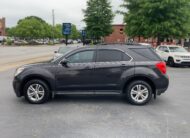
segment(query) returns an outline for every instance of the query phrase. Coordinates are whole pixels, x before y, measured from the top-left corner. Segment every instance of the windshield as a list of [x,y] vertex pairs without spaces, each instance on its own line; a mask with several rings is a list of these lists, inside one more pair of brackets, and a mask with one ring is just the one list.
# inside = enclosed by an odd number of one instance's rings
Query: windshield
[[169,47],[171,53],[172,52],[187,52],[187,50],[182,47]]
[[50,62],[54,62],[55,61],[66,54],[78,48],[76,47],[68,47],[64,46],[66,47],[60,47],[58,51],[58,54],[62,54],[58,56],[53,58],[53,60],[52,58]]
[[63,54],[63,55],[77,48],[75,47],[62,47],[60,48],[59,48],[58,52],[59,54]]

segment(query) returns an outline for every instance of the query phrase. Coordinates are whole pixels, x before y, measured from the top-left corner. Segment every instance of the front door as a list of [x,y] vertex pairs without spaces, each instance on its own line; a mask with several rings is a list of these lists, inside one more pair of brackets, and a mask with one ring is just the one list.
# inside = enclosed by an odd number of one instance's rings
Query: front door
[[93,78],[92,77],[94,69],[94,65],[95,65],[94,61],[95,55],[95,50],[83,50],[85,51],[80,51],[73,54],[65,58],[68,60],[67,66],[65,66],[59,65],[58,70],[57,68],[56,82],[56,86],[58,91],[71,90],[91,90],[92,82]]

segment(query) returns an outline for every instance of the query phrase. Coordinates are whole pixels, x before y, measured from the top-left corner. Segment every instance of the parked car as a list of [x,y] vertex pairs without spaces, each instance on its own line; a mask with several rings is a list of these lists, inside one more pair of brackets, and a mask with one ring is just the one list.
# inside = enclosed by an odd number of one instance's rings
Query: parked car
[[61,43],[66,43],[66,40],[65,39],[61,39],[60,42]]
[[105,46],[83,47],[76,49],[66,53],[61,57],[57,59],[48,62],[26,65],[17,69],[14,79],[13,84],[14,89],[17,96],[20,97],[25,96],[26,100],[30,103],[35,104],[40,104],[46,102],[55,95],[66,94],[79,94],[82,90],[82,93],[95,94],[120,94],[124,95],[131,104],[139,105],[143,105],[147,103],[151,100],[153,94],[156,99],[156,95],[160,95],[166,91],[168,87],[169,83],[168,77],[166,73],[166,64],[161,59],[151,48],[143,46],[127,46],[119,45],[117,46],[113,45]]
[[29,43],[27,41],[23,40],[15,40],[14,43],[14,45],[20,46],[24,45],[28,45]]
[[73,44],[77,44],[79,42],[77,40],[73,40]]
[[80,47],[76,46],[63,46],[59,48],[58,51],[53,52],[55,53],[53,57],[54,60],[62,56],[68,52],[69,52],[78,48]]
[[68,39],[67,44],[73,44],[73,40],[72,39]]
[[147,46],[152,47],[152,45],[148,43],[139,43],[139,45]]
[[178,65],[186,66],[190,66],[190,54],[186,49],[181,46],[169,45],[171,46],[165,45],[157,47],[156,51],[164,61],[166,61],[168,65],[172,67]]

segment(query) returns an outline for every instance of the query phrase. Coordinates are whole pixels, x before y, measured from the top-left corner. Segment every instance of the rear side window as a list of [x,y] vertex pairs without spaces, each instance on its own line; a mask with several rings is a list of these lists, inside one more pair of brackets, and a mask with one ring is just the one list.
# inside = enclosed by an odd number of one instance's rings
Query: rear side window
[[160,61],[161,60],[159,56],[152,50],[154,49],[148,48],[135,48],[133,49],[134,48],[130,49],[137,54],[139,60],[139,57],[141,61],[146,60],[156,61]]
[[97,55],[97,62],[111,62],[124,61],[128,61],[132,59],[129,57],[129,56],[122,52],[118,50],[98,50]]

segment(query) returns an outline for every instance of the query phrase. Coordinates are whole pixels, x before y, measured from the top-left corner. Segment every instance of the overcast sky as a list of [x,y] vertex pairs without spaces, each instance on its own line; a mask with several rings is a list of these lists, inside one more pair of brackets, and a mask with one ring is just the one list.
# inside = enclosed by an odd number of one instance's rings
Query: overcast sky
[[[6,23],[8,27],[10,27],[16,25],[18,20],[27,16],[33,15],[41,17],[49,23],[53,22],[52,21],[52,12],[51,14],[52,9],[55,9],[55,22],[57,23],[70,22],[77,25],[80,29],[86,25],[82,22],[83,16],[82,9],[86,9],[86,1],[88,0],[0,0],[0,18],[2,17],[6,17]],[[110,0],[113,7],[113,11],[114,11],[118,10],[119,6],[122,2],[122,0]],[[123,22],[123,17],[120,15],[116,15],[114,20],[114,24],[118,24]]]

